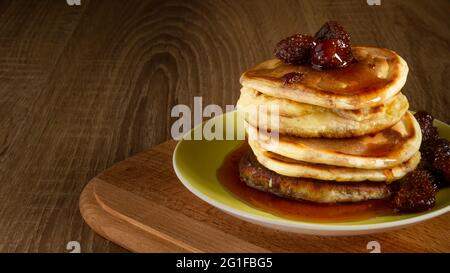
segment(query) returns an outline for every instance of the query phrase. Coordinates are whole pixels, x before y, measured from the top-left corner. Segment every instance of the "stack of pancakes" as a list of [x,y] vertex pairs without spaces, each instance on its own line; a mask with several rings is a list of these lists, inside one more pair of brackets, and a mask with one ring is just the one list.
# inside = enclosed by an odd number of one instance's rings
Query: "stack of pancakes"
[[[256,135],[256,138],[249,138],[249,144],[253,153],[243,158],[240,166],[241,178],[247,185],[285,197],[328,203],[339,202],[355,202],[373,199],[384,199],[390,196],[388,184],[399,179],[416,168],[420,160],[419,148],[422,140],[420,127],[414,117],[408,111],[409,104],[406,97],[400,92],[406,81],[408,70],[407,64],[399,55],[388,49],[372,47],[353,47],[352,51],[357,62],[345,68],[335,69],[317,70],[308,65],[288,65],[277,59],[269,60],[257,65],[242,75],[241,82],[243,86],[237,106],[238,110],[245,113],[246,127],[248,135]],[[272,109],[271,106],[278,106],[279,122],[274,128],[270,120],[271,111],[254,111],[259,108]],[[275,131],[279,133],[279,139],[262,135]],[[295,73],[296,81],[287,81],[285,77]]]

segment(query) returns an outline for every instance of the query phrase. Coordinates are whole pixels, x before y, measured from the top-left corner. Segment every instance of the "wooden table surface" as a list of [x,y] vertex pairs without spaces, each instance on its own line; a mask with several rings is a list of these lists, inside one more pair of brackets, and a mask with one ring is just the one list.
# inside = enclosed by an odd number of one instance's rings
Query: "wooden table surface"
[[179,103],[193,105],[193,96],[202,96],[204,104],[234,104],[238,98],[240,86],[238,80],[241,72],[257,62],[270,57],[274,46],[281,38],[294,33],[313,33],[328,19],[338,20],[351,32],[354,44],[370,44],[394,49],[408,61],[410,74],[403,92],[408,96],[412,109],[426,109],[443,121],[450,123],[450,59],[450,1],[403,1],[381,0],[381,6],[369,6],[365,0],[317,1],[271,1],[253,0],[207,1],[81,0],[81,6],[70,6],[63,0],[46,1],[2,0],[0,4],[0,252],[65,252],[67,241],[80,241],[82,252],[121,252],[125,250],[95,235],[83,221],[78,210],[78,198],[85,184],[100,171],[138,152],[146,150],[170,138],[171,108]]

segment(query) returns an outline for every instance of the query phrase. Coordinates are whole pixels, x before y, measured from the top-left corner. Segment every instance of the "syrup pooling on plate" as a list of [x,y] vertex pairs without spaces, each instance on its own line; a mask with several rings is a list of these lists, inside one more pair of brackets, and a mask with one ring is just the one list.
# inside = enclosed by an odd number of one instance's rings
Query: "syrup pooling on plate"
[[229,192],[242,201],[256,208],[280,217],[289,219],[302,221],[323,222],[355,221],[368,219],[373,217],[391,214],[392,210],[388,202],[383,200],[379,200],[349,203],[323,204],[305,201],[292,200],[254,189],[248,186],[241,181],[239,175],[239,161],[250,149],[247,143],[240,147],[228,155],[217,172],[217,177],[220,182]]

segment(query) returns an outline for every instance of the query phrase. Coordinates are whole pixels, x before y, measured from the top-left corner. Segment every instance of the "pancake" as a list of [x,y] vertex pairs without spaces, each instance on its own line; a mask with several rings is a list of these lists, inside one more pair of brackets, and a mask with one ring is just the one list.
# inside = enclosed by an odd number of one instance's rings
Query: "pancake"
[[358,183],[348,182],[340,182],[340,183],[304,178],[296,178],[280,175],[262,166],[256,159],[254,155],[250,152],[241,159],[239,166],[240,176],[241,180],[249,186],[256,189],[274,194],[282,197],[300,200],[305,200],[323,203],[348,202],[356,202],[377,199],[384,199],[389,197],[391,193],[388,186],[384,183],[370,182],[366,181]]
[[[240,80],[242,85],[256,90],[270,96],[287,99],[303,103],[321,106],[326,108],[349,109],[358,109],[377,106],[381,104],[398,93],[405,84],[408,72],[408,67],[405,61],[396,53],[388,49],[373,47],[364,47],[360,46],[351,48],[357,62],[344,68],[334,69],[317,70],[308,65],[288,65],[277,59],[272,59],[259,64],[244,73]],[[298,72],[303,74],[300,82],[289,84],[284,83],[283,76],[292,72]]]
[[421,129],[414,116],[407,111],[402,120],[390,128],[386,129],[375,134],[356,138],[335,139],[315,138],[301,138],[284,135],[279,135],[278,139],[271,138],[267,136],[259,137],[265,133],[250,125],[247,126],[248,136],[256,136],[254,139],[262,149],[292,159],[306,162],[354,168],[371,169],[384,169],[394,167],[410,159],[419,150],[422,138]]
[[258,143],[249,139],[248,142],[257,158],[260,163],[267,168],[279,174],[292,177],[314,178],[320,180],[334,180],[338,182],[346,181],[350,182],[369,181],[374,181],[390,183],[401,178],[409,172],[413,171],[417,166],[420,160],[420,153],[416,152],[410,159],[392,168],[380,169],[370,169],[350,168],[344,167],[310,163],[291,159],[265,150],[260,147]]
[[270,129],[270,112],[258,111],[262,106],[270,110],[272,106],[278,106],[279,116],[279,125],[277,129],[281,134],[286,134],[305,138],[314,137],[340,138],[347,137],[353,137],[371,134],[392,126],[400,120],[407,110],[409,106],[408,102],[405,96],[400,93],[389,99],[383,105],[355,110],[331,109],[322,107],[269,96],[249,88],[244,87],[241,91],[241,95],[237,104],[237,109],[245,113],[245,120],[255,127]]

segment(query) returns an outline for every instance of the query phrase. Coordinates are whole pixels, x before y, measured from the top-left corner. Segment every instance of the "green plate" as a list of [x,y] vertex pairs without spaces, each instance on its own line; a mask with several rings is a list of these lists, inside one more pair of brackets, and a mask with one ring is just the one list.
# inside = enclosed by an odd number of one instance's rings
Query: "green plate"
[[[195,195],[212,205],[224,211],[242,219],[269,227],[294,232],[321,235],[353,235],[380,232],[403,227],[432,218],[450,211],[450,188],[445,188],[437,193],[436,205],[433,209],[423,213],[405,214],[394,214],[386,216],[380,216],[361,221],[354,221],[323,223],[287,219],[267,212],[247,204],[236,197],[222,186],[215,174],[227,155],[242,144],[245,140],[181,140],[174,151],[173,163],[176,174],[183,184]],[[238,112],[231,112],[215,118],[207,122],[213,122],[222,119],[224,136],[232,130],[235,136],[244,132],[242,115]],[[434,121],[441,136],[450,139],[450,126],[440,121]],[[189,134],[193,135],[203,128],[199,126],[192,130]]]

